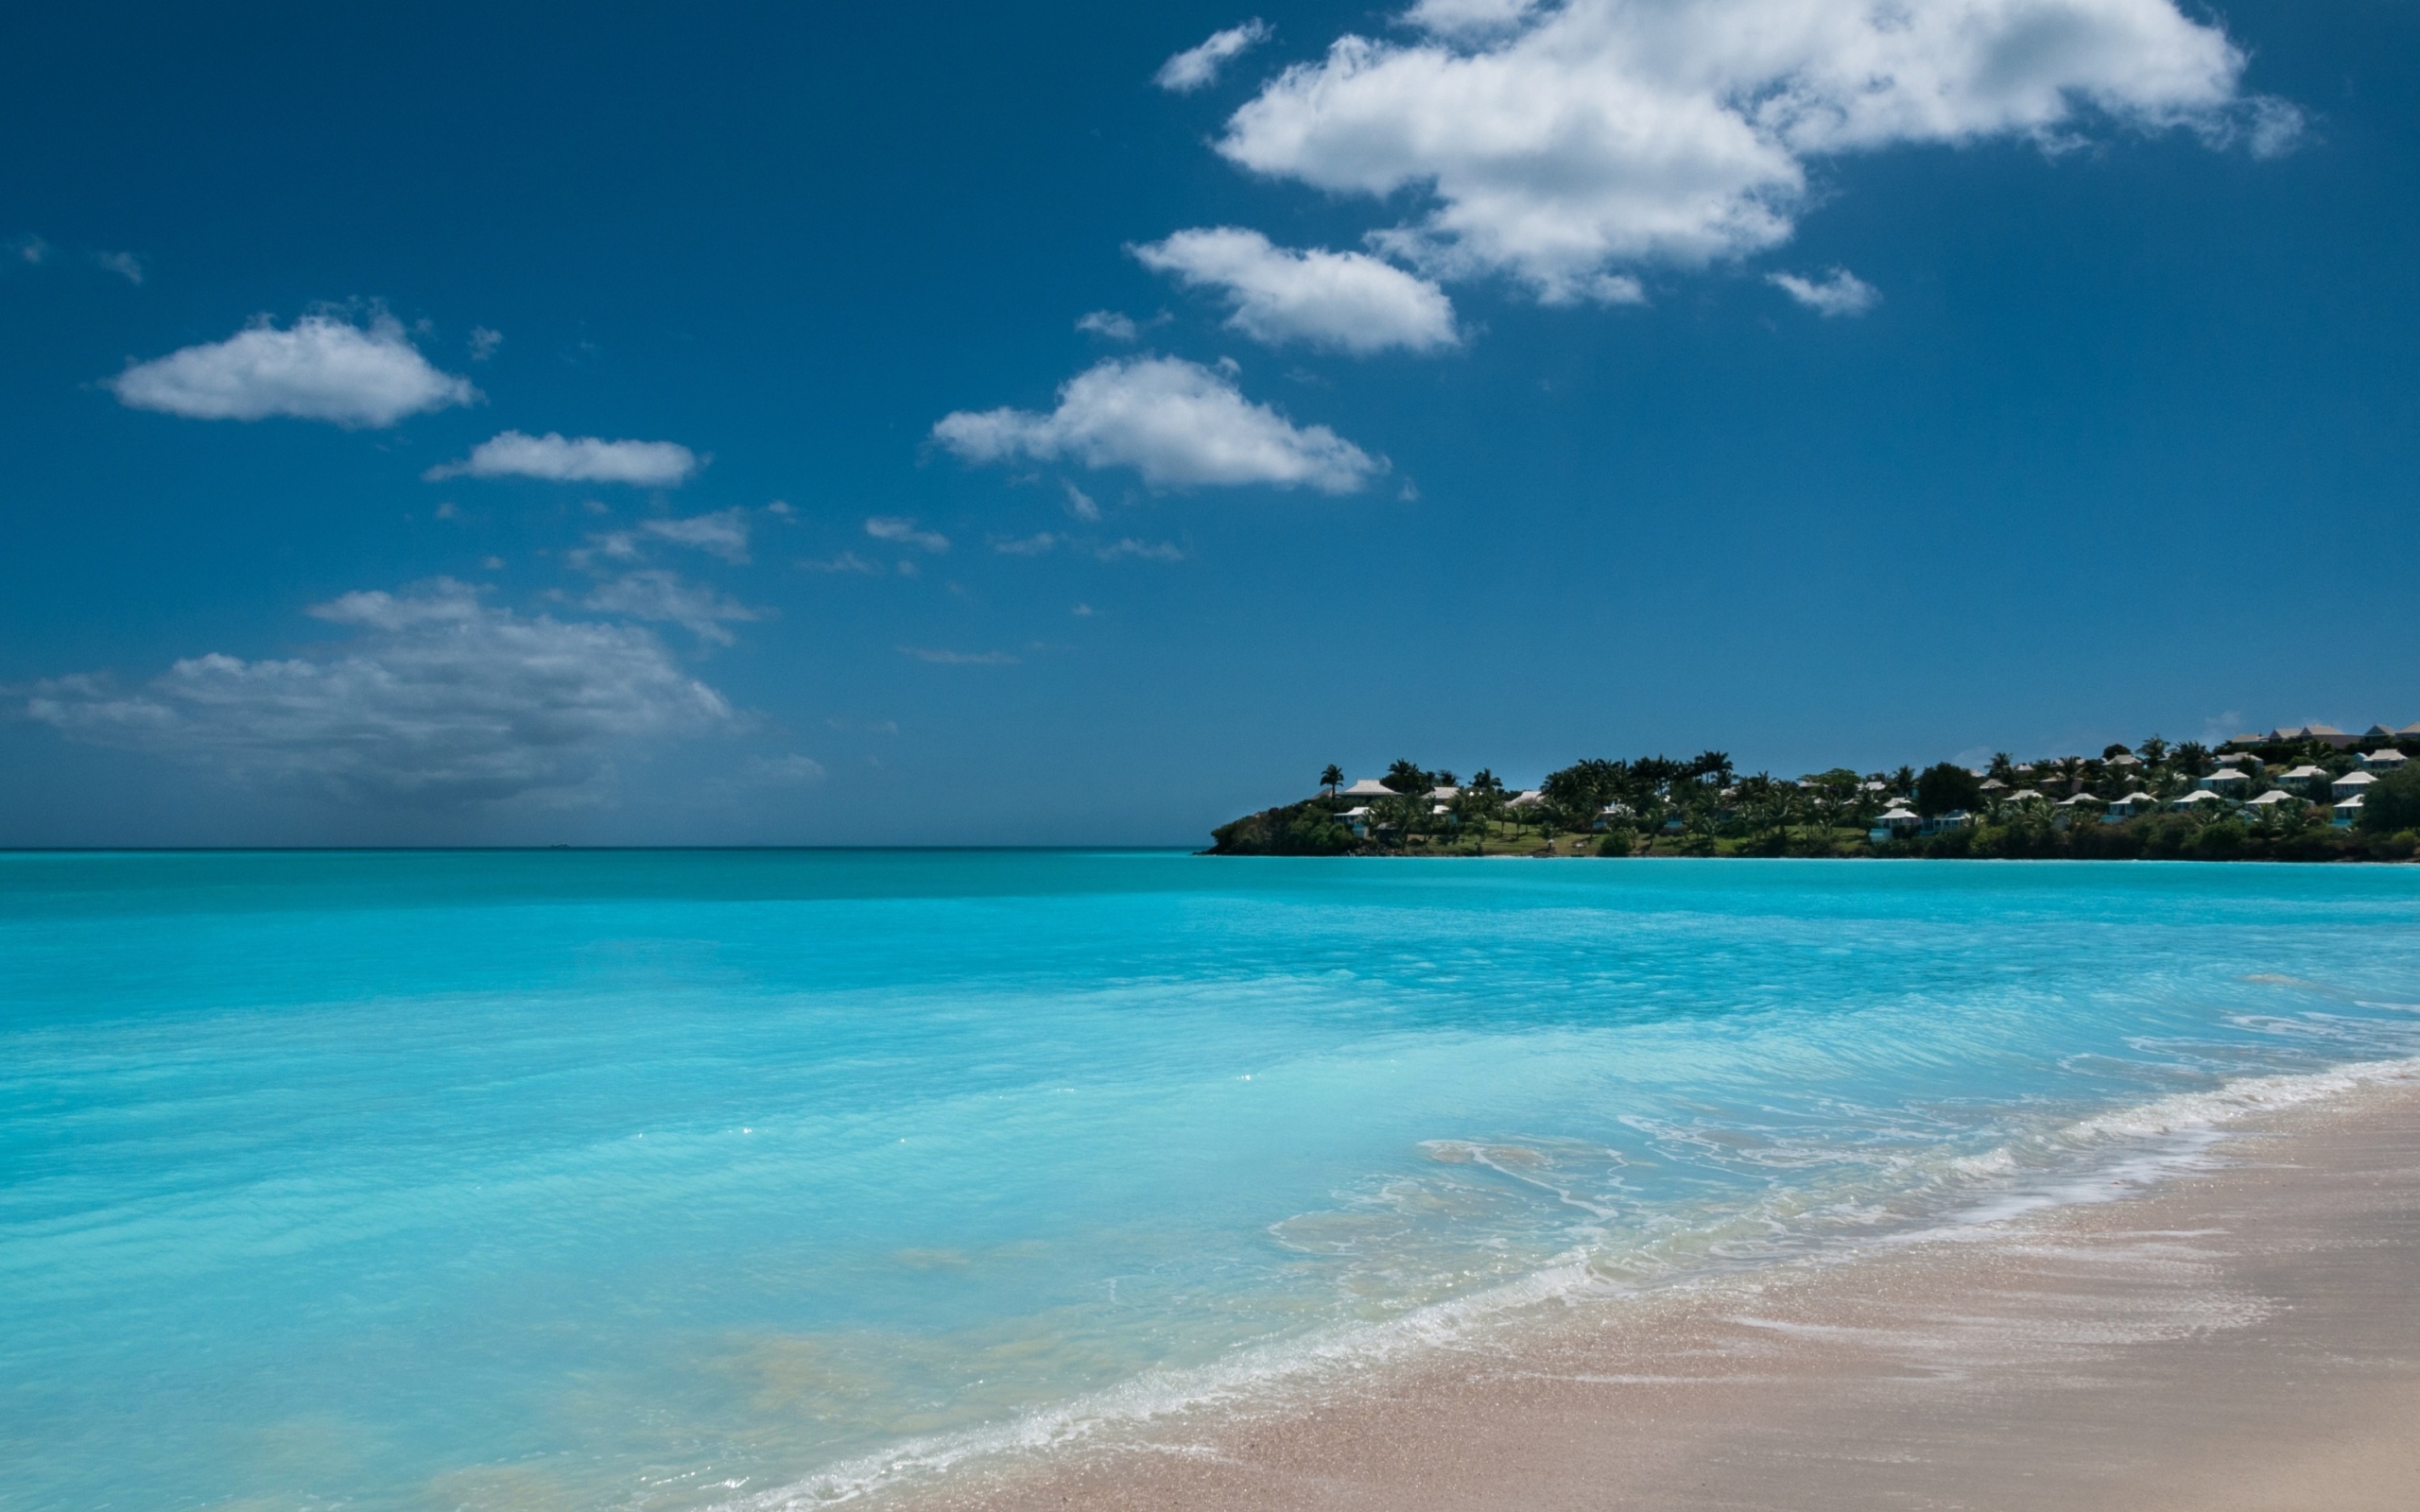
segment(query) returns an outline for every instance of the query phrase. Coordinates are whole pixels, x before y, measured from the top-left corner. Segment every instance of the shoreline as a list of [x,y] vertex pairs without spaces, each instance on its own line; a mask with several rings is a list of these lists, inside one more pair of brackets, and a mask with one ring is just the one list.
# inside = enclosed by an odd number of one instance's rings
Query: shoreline
[[[2285,1108],[2214,1121],[2198,1147],[2104,1169],[2107,1197],[2051,1199],[1772,1269],[1723,1275],[1621,1298],[1551,1301],[1446,1338],[1411,1359],[1160,1415],[1035,1452],[979,1454],[944,1473],[868,1488],[864,1504],[917,1512],[1016,1512],[1039,1507],[1287,1508],[2012,1506],[2078,1508],[2405,1505],[2420,1459],[2420,1312],[2407,1304],[2420,1283],[2420,1088],[2406,1070]],[[741,1500],[759,1508],[826,1504],[803,1485]]]

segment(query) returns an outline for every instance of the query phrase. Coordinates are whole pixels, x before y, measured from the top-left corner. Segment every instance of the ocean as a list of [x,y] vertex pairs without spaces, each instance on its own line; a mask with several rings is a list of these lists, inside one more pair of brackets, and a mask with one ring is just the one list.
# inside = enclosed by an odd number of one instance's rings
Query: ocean
[[1165,852],[734,851],[4,853],[0,872],[0,1507],[20,1508],[766,1509],[814,1505],[1096,1435],[1178,1405],[1235,1399],[1443,1345],[1490,1315],[1557,1297],[1601,1306],[1713,1272],[1793,1263],[2146,1180],[2206,1147],[2237,1110],[2313,1096],[2420,1057],[2420,868],[1964,862],[1224,860]]

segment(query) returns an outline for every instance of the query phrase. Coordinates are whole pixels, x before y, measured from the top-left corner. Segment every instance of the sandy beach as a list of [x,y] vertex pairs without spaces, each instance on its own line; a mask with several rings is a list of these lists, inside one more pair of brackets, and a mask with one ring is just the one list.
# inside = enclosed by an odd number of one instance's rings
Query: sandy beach
[[2239,1125],[2203,1170],[1974,1230],[1887,1246],[1848,1261],[1707,1283],[1676,1295],[1576,1306],[1291,1404],[1166,1421],[1147,1438],[996,1468],[908,1500],[920,1508],[1381,1509],[1747,1508],[2405,1508],[2420,1501],[2420,1089],[2393,1084]]

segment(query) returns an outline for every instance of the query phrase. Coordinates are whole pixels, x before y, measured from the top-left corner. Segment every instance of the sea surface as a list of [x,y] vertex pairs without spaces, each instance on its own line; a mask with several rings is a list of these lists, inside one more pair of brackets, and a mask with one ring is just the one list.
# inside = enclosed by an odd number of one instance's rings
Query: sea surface
[[1712,1271],[1780,1263],[2147,1177],[2241,1107],[2313,1094],[2420,1055],[2420,868],[1851,862],[1228,860],[1160,852],[541,852],[0,854],[0,1508],[559,1509],[810,1506],[1156,1412],[1428,1347],[1494,1312],[1553,1296],[1612,1299]]

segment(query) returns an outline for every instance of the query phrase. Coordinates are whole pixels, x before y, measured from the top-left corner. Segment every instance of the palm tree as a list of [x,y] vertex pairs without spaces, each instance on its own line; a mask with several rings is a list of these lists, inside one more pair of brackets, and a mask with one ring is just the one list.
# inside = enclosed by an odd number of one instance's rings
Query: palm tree
[[2154,733],[2143,741],[2135,752],[2146,765],[2159,765],[2169,753],[2169,747],[2159,734]]
[[1323,769],[1319,780],[1321,784],[1326,788],[1328,797],[1334,798],[1343,780],[1344,775],[1340,767],[1334,764],[1329,764]]
[[2013,757],[2010,753],[2003,751],[1993,753],[1987,773],[1990,778],[2013,784],[2016,777]]
[[1392,764],[1386,776],[1380,781],[1389,788],[1399,793],[1425,793],[1432,786],[1431,774],[1409,760],[1397,760]]

